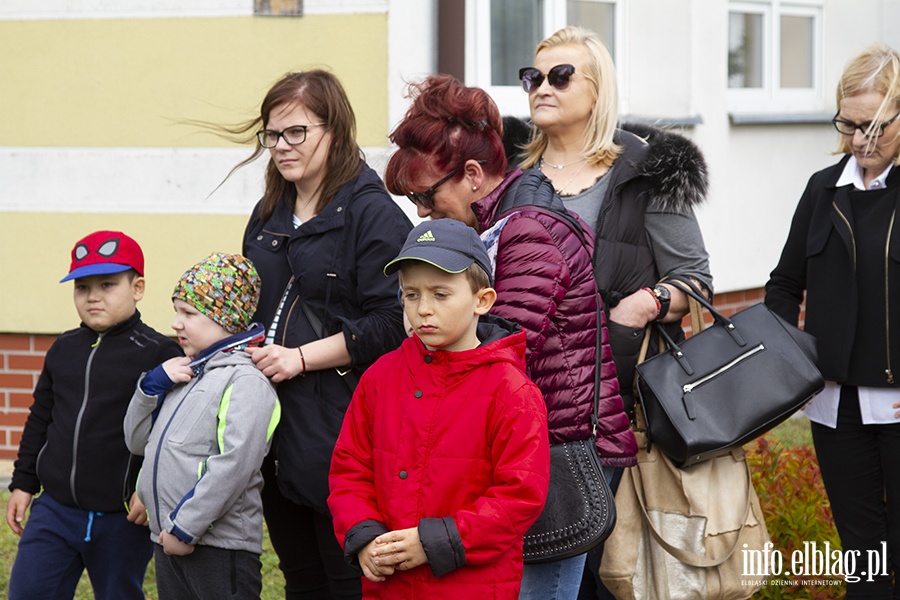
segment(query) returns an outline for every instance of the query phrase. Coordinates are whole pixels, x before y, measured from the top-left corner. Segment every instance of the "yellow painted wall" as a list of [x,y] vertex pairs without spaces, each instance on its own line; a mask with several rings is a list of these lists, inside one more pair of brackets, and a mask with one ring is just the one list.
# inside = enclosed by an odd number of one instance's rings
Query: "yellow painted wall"
[[387,142],[387,15],[381,14],[311,16],[299,18],[257,17],[111,20],[0,21],[0,146],[74,146],[199,147],[228,145],[225,141],[177,123],[185,118],[231,123],[254,116],[267,89],[285,72],[327,66],[343,81],[357,116],[359,144],[363,146],[384,146]]
[[[360,146],[384,146],[387,142],[387,17],[383,13],[292,18],[258,17],[166,19],[0,21],[0,146],[77,147],[226,147],[230,143],[179,122],[188,119],[232,124],[255,116],[265,91],[285,72],[327,67],[343,81],[356,113]],[[0,332],[58,333],[79,324],[71,299],[71,283],[57,283],[68,270],[70,248],[85,234],[98,229],[121,229],[139,241],[147,258],[147,294],[139,306],[148,324],[169,334],[171,289],[183,271],[213,250],[239,252],[246,216],[0,212]]]
[[147,323],[165,334],[172,334],[169,325],[173,314],[170,297],[175,284],[184,271],[213,251],[240,253],[243,230],[248,217],[239,216],[61,213],[0,213],[0,333],[58,333],[78,326],[79,320],[72,301],[73,282],[58,283],[69,271],[71,249],[78,240],[93,231],[103,229],[120,230],[134,238],[141,246],[145,256],[146,293],[138,307]]

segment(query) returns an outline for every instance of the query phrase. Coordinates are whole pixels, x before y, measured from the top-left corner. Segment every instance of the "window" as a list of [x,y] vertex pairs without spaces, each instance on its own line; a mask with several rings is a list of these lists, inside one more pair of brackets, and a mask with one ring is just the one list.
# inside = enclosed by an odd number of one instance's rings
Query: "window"
[[821,56],[822,5],[820,0],[794,0],[790,2],[768,0],[729,3],[728,36],[728,69],[729,109],[740,112],[803,112],[821,110],[825,104],[822,91]]
[[303,16],[303,0],[254,0],[254,15],[263,16]]
[[466,82],[486,89],[498,104],[502,114],[528,115],[527,97],[518,82],[518,69],[532,64],[535,48],[540,41],[566,25],[579,25],[597,32],[606,45],[615,60],[618,53],[616,32],[621,30],[617,22],[620,17],[619,3],[625,0],[491,0],[485,1],[467,0]]

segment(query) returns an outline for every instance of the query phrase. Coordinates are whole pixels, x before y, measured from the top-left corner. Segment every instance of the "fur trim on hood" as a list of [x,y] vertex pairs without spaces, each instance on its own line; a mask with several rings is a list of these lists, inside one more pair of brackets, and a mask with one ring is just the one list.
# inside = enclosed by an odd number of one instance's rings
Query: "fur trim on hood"
[[621,123],[620,127],[649,143],[649,150],[644,160],[639,167],[642,174],[652,179],[656,196],[665,200],[666,205],[680,212],[700,204],[705,200],[708,189],[708,169],[701,151],[691,140],[679,134],[649,125],[634,123]]
[[[662,199],[666,207],[680,212],[700,204],[705,200],[708,189],[708,168],[701,151],[691,140],[677,133],[649,125],[625,122],[620,124],[621,129],[632,134],[645,141],[650,146],[637,168],[640,174],[651,179],[655,197]],[[517,166],[521,159],[521,148],[531,140],[531,120],[508,116],[503,116],[504,133],[503,142],[511,168]]]

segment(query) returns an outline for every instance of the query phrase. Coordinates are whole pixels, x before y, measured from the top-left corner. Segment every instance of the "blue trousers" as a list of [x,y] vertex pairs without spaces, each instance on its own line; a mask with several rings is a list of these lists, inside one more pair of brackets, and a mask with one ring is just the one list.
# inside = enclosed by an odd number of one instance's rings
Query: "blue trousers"
[[144,600],[143,581],[153,546],[148,528],[127,521],[125,512],[95,513],[62,505],[45,492],[34,500],[20,541],[10,577],[8,600],[63,600],[72,598],[83,571],[87,570],[96,600]]

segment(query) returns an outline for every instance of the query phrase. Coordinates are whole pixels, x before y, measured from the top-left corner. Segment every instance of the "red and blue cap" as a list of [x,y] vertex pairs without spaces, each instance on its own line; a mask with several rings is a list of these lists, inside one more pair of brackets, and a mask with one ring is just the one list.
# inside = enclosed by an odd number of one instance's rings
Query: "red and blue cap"
[[78,241],[72,249],[70,271],[59,283],[75,279],[97,275],[106,275],[120,273],[133,268],[140,276],[144,275],[144,258],[141,248],[135,240],[121,232],[104,230],[92,233]]

